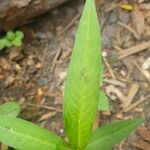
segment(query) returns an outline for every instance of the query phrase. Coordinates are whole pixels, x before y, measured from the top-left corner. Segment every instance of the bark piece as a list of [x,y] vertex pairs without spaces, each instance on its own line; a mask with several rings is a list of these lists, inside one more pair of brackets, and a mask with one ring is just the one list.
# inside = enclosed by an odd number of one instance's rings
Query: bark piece
[[12,29],[16,27],[24,24],[30,21],[30,19],[31,19],[40,15],[61,4],[69,0],[0,0],[0,30],[5,30]]

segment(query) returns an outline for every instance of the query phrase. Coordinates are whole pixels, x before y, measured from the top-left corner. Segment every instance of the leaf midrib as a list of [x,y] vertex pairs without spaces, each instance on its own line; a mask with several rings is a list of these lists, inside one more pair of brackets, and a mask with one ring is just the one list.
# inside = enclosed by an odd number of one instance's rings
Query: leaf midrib
[[[122,129],[121,129],[118,131],[117,129],[110,134],[105,136],[106,137],[103,137],[94,141],[90,144],[89,145],[89,146],[94,145],[100,141],[101,139],[103,141],[109,137],[110,137],[115,133],[120,132],[121,132],[121,130],[123,131],[129,128],[133,127],[137,124],[140,124],[137,122],[135,123],[134,123],[131,125]],[[116,132],[116,131],[117,131],[118,132]]]
[[[84,97],[85,92],[84,89],[86,89],[82,86],[81,90],[83,94],[81,94],[81,97],[79,103],[80,103],[79,106],[80,106],[78,116],[78,125],[77,129],[78,137],[78,142],[77,140],[78,144],[78,147],[81,143],[80,142],[80,135],[81,137],[80,132],[81,134],[80,130],[80,126],[81,122],[80,123],[81,119],[80,118],[82,113],[85,113],[83,112],[82,112],[82,108],[84,104],[84,102],[83,104],[85,97],[84,99],[85,95]],[[88,43],[89,30],[90,30],[91,21],[88,20],[87,23],[88,21],[87,28],[88,34],[86,34],[85,39],[86,42],[85,43]],[[84,50],[83,60],[82,67],[83,69],[85,67],[85,63],[84,65],[86,58],[86,54],[87,44],[86,44]],[[88,15],[90,15],[86,18],[90,18],[91,16],[91,8]],[[81,83],[82,82],[84,82],[84,79],[85,73],[82,77]]]
[[[27,138],[38,142],[42,144],[45,144],[51,146],[55,146],[56,148],[56,143],[51,143],[44,139],[44,141],[41,139],[28,135],[24,134],[20,132],[20,133],[12,129],[13,132],[15,134],[19,136],[19,134],[22,138],[23,136],[26,137],[27,140]],[[10,133],[11,131],[10,132],[11,129],[3,128],[5,127],[0,127],[1,130],[4,130]],[[47,142],[46,143],[46,141],[47,141]]]

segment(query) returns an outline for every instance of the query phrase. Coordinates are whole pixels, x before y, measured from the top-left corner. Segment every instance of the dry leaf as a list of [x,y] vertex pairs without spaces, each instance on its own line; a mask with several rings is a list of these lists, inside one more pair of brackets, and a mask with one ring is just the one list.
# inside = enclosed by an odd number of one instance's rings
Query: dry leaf
[[140,136],[146,141],[150,142],[150,130],[149,130],[144,127],[142,127],[137,131]]
[[143,141],[143,140],[139,140],[135,142],[134,141],[133,146],[135,146],[137,148],[144,150],[149,150],[150,146],[150,143],[146,142]]
[[149,40],[150,38],[150,26],[146,25],[145,27],[144,36],[143,38],[147,40]]
[[113,100],[116,100],[118,97],[121,103],[121,107],[123,112],[126,112],[127,111],[129,106],[131,105],[134,98],[138,91],[139,87],[140,86],[136,83],[133,83],[131,86],[131,87],[126,97],[124,94],[120,91],[122,90],[120,90],[116,87],[112,85],[106,87],[106,92],[109,97]]
[[7,59],[3,58],[5,57],[0,57],[0,67],[5,70],[10,70],[11,68],[11,66]]
[[119,5],[120,8],[131,11],[133,10],[133,6],[131,4],[125,3],[123,3]]
[[6,87],[11,85],[15,82],[16,78],[13,74],[9,76],[8,76],[6,80],[5,81],[5,85]]
[[128,98],[120,91],[122,90],[120,90],[116,87],[112,85],[106,87],[106,92],[109,97],[113,100],[116,100],[118,97],[121,103],[121,107],[124,109],[126,106],[126,102],[127,104]]
[[140,10],[138,5],[135,4],[134,6],[134,10],[132,12],[132,24],[135,29],[135,30],[139,36],[141,39],[141,37],[145,30],[145,20],[143,19],[145,19],[143,14]]
[[9,59],[14,60],[18,57],[20,56],[21,52],[21,50],[17,48],[12,48],[9,54]]
[[140,4],[139,6],[140,10],[150,10],[150,4],[146,3],[148,4]]
[[149,18],[150,16],[150,10],[148,11],[143,11],[143,14],[145,18]]

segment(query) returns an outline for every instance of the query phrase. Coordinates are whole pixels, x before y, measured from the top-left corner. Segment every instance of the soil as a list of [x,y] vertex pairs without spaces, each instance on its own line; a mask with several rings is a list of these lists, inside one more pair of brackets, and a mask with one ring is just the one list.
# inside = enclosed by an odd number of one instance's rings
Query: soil
[[[71,1],[37,18],[31,23],[17,29],[24,31],[25,37],[23,46],[19,48],[12,48],[6,49],[0,52],[0,103],[15,101],[19,102],[22,108],[20,117],[33,122],[43,127],[55,132],[60,136],[65,137],[63,124],[62,113],[63,94],[66,78],[66,72],[68,64],[69,63],[78,23],[84,5],[82,1]],[[149,0],[126,1],[112,0],[97,0],[97,9],[101,23],[102,45],[102,49],[103,61],[105,68],[103,88],[108,96],[110,104],[110,111],[104,112],[99,112],[97,123],[100,126],[106,123],[141,116],[145,118],[145,123],[139,127],[136,131],[118,145],[113,148],[115,150],[149,150],[150,144],[150,139],[146,136],[150,136],[150,52],[150,5]]]

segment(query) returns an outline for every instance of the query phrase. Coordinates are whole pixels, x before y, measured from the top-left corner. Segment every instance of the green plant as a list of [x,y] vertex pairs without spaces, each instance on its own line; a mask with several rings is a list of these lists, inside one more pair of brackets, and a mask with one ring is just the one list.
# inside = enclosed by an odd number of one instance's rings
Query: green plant
[[7,47],[8,48],[13,46],[18,47],[20,47],[22,45],[22,41],[24,37],[24,36],[23,32],[19,31],[14,31],[16,32],[12,31],[7,31],[6,36],[4,36],[4,37],[0,39],[0,50],[1,50]]
[[[63,110],[64,114],[65,129],[67,134],[68,140],[66,141],[62,139],[53,133],[41,128],[34,124],[24,120],[15,117],[19,110],[16,103],[11,103],[5,104],[1,106],[2,111],[0,111],[0,141],[5,144],[17,149],[24,150],[101,150],[106,150],[110,149],[113,145],[119,142],[124,138],[128,136],[130,132],[143,122],[143,119],[137,118],[139,119],[128,120],[110,124],[97,129],[93,133],[92,129],[96,114],[98,109],[102,110],[108,109],[108,101],[105,94],[101,91],[99,91],[99,87],[102,83],[102,65],[100,47],[100,36],[99,25],[96,12],[94,0],[86,0],[86,4],[82,15],[77,33],[76,38],[75,44],[71,60],[68,71],[68,77],[65,90]],[[11,116],[9,112],[14,112]],[[98,100],[100,95],[100,101]],[[101,99],[105,98],[105,100]]]

